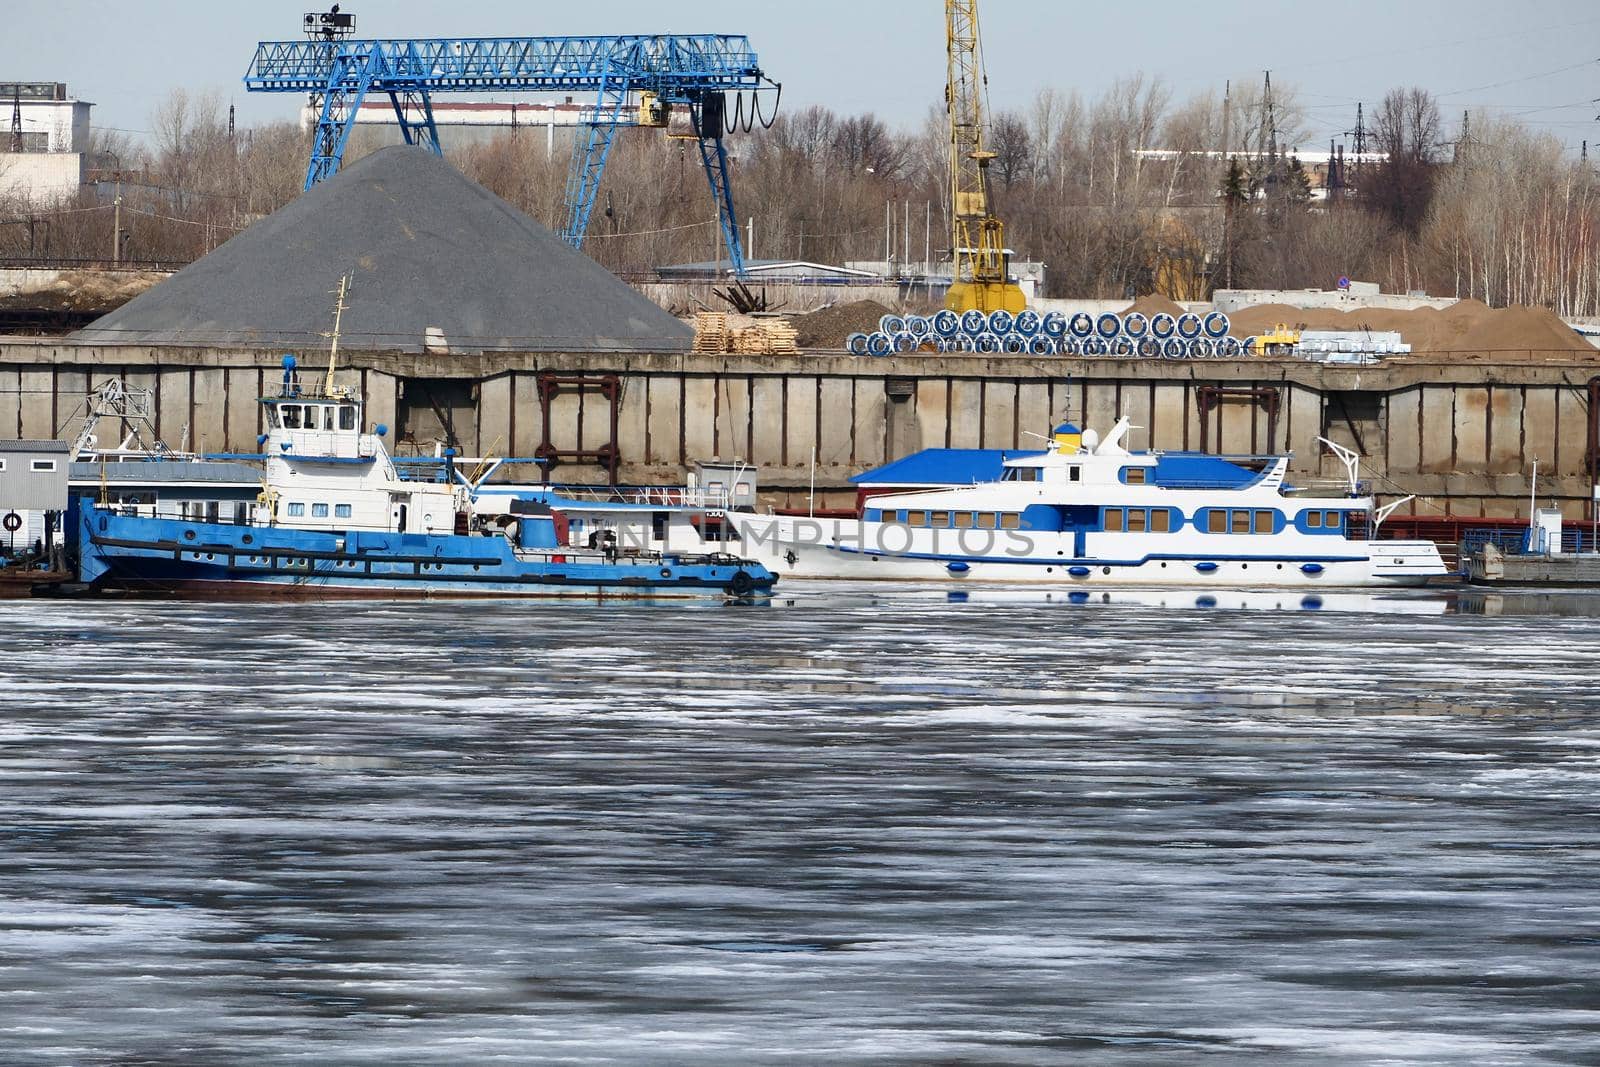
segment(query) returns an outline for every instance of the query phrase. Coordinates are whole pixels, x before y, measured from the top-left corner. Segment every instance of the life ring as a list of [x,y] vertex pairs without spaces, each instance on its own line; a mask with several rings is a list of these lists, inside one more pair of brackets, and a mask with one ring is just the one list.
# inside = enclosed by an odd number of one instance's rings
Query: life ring
[[4,529],[9,532],[14,533],[21,529],[23,520],[21,516],[14,511],[7,513],[2,520]]
[[746,597],[754,591],[756,583],[750,574],[741,569],[734,574],[729,582],[730,591],[737,597]]

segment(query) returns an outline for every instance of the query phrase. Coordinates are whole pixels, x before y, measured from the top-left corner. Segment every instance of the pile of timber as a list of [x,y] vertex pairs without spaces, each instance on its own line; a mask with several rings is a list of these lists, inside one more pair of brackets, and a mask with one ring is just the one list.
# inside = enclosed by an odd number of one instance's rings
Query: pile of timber
[[748,355],[798,354],[797,329],[786,319],[768,319],[758,320],[743,328],[732,328],[726,312],[700,312],[695,317],[695,331],[693,351],[697,353],[727,353]]

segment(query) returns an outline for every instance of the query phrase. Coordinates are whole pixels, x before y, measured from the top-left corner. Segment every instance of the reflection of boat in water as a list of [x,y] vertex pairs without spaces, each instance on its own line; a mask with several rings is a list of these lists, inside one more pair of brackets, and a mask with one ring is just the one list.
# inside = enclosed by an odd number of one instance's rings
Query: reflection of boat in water
[[1129,421],[1121,418],[1105,440],[1069,425],[1058,426],[1047,452],[1004,460],[1001,478],[972,485],[871,497],[857,520],[738,515],[743,549],[787,575],[828,578],[1029,582],[1094,586],[1113,584],[1296,588],[1419,585],[1447,571],[1433,542],[1377,540],[1372,535],[1394,505],[1375,509],[1372,497],[1359,494],[1356,455],[1328,442],[1348,467],[1349,492],[1345,497],[1312,497],[1285,485],[1289,456],[1256,457],[1257,466],[1197,453],[1130,452],[1121,446]]
[[1104,586],[1091,589],[1020,587],[1015,584],[964,584],[956,591],[947,584],[908,584],[888,588],[879,582],[827,581],[786,587],[784,594],[786,602],[801,606],[814,597],[831,599],[859,595],[880,602],[940,600],[972,604],[1035,605],[1061,604],[1091,607],[1130,607],[1184,611],[1208,610],[1343,613],[1426,616],[1473,612],[1456,590],[1399,590],[1206,589],[1166,587]]

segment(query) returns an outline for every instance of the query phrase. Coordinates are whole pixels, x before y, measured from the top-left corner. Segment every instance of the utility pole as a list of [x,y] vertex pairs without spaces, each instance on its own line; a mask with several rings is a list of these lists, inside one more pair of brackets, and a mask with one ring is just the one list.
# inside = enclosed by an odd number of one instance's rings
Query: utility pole
[[10,149],[11,153],[20,153],[24,151],[24,145],[21,120],[20,103],[20,85],[13,87],[13,107],[12,111]]
[[115,173],[116,187],[114,201],[114,211],[112,260],[114,266],[120,263],[121,234],[120,219],[120,211],[122,200],[120,186],[121,174],[119,160],[117,169]]
[[1224,92],[1220,154],[1225,165],[1231,153],[1231,81],[1225,81],[1225,88]]

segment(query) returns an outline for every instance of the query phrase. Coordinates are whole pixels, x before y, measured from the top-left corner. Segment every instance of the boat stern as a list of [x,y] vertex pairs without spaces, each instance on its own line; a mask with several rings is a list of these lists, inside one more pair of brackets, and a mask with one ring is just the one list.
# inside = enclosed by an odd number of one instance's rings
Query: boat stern
[[1436,545],[1430,541],[1383,541],[1367,541],[1367,548],[1373,579],[1396,584],[1420,585],[1435,577],[1445,576],[1450,573],[1443,560]]

